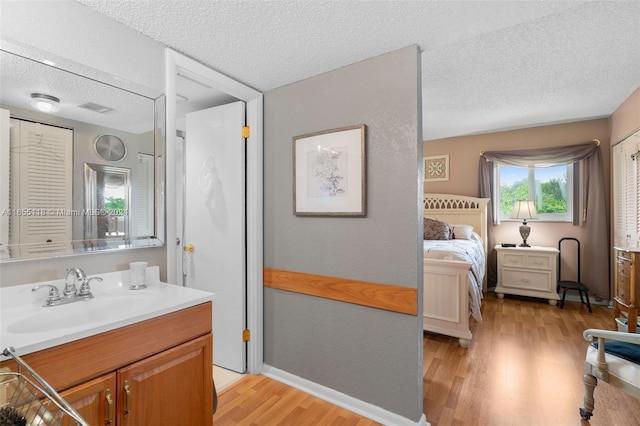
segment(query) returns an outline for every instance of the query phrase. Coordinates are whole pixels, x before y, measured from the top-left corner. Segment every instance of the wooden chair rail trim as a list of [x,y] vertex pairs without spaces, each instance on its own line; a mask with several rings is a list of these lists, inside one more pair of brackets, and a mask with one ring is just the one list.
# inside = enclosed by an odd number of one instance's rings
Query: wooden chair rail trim
[[417,315],[418,307],[417,308],[418,296],[417,289],[413,288],[339,278],[270,268],[263,268],[263,281],[265,287],[325,298],[355,304],[411,315]]

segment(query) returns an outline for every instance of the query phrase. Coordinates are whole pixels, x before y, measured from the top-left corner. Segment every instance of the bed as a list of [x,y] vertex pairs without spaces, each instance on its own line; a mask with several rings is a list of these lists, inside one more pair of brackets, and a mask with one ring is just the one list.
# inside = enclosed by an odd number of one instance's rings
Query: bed
[[424,254],[423,329],[430,332],[457,337],[462,347],[466,347],[471,343],[470,319],[481,322],[480,307],[483,289],[486,290],[487,228],[487,207],[489,199],[443,194],[425,194],[423,199],[425,223],[440,222],[458,226],[450,228],[454,231],[459,230],[458,235],[463,237],[449,240],[424,240]]

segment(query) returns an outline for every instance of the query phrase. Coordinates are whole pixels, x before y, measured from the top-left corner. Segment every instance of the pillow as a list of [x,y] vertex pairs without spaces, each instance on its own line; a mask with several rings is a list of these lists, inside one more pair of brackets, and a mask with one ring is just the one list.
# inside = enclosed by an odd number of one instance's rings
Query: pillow
[[451,233],[450,226],[446,223],[432,219],[424,218],[423,231],[425,240],[449,240],[451,237]]
[[473,231],[473,227],[469,225],[457,224],[455,225],[450,225],[452,235],[451,238],[454,239],[461,239],[468,240],[472,238]]

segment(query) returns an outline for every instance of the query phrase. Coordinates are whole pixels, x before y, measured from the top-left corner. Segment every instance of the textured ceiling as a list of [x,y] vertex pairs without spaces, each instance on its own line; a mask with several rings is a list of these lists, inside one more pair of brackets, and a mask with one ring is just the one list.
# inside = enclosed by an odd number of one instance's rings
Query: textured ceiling
[[425,140],[605,117],[609,116],[640,84],[640,1],[505,1],[239,1],[169,0],[124,1],[114,0],[79,0],[79,2],[262,92],[412,44],[418,44],[422,51],[423,136]]
[[[61,111],[55,115],[82,122],[90,123],[112,129],[117,129],[137,134],[151,131],[154,126],[154,118],[153,114],[154,102],[151,98],[141,96],[122,89],[87,78],[35,61],[4,51],[0,51],[0,78],[3,86],[0,92],[0,104],[10,106],[13,116],[20,117],[21,113],[12,107],[16,107],[30,111],[31,93],[38,93],[59,96]],[[81,107],[91,102],[110,109],[102,113]]]

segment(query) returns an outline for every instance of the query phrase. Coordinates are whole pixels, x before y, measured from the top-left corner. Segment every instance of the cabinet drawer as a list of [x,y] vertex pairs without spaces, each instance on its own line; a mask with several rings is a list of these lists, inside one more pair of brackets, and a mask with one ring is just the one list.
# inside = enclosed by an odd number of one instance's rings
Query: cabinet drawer
[[503,259],[502,266],[511,267],[525,267],[525,254],[508,253],[504,253]]
[[538,272],[518,270],[503,269],[501,272],[502,274],[502,286],[505,287],[537,291],[549,292],[551,289],[550,285],[551,281],[551,277],[549,272]]
[[526,260],[526,266],[530,268],[548,270],[552,268],[552,260],[550,256],[542,255],[527,255]]
[[616,283],[616,295],[615,293],[616,298],[623,302],[623,303],[628,305],[632,303],[631,298],[630,278],[627,274],[626,276],[618,273]]
[[631,268],[632,264],[631,260],[622,256],[618,256],[616,265],[617,271],[618,274],[622,274],[628,276],[630,275]]

